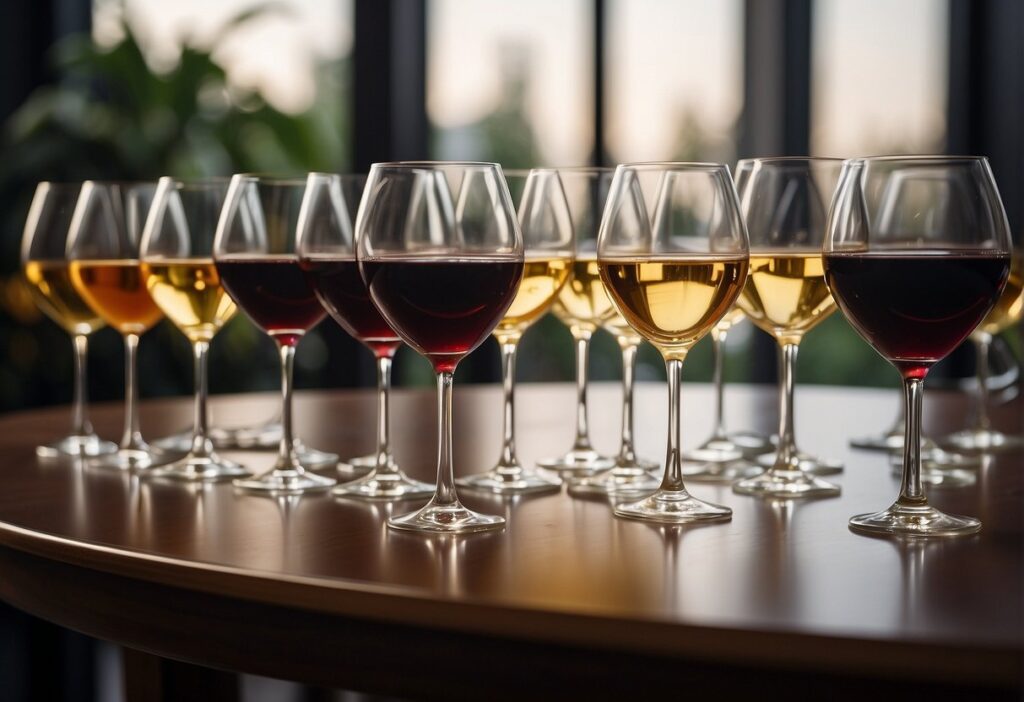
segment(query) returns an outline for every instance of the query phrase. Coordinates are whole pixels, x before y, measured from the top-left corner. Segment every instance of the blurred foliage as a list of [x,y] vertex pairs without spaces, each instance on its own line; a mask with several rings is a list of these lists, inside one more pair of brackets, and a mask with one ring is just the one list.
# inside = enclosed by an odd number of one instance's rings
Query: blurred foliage
[[[281,6],[270,3],[253,6],[226,22],[207,44],[186,39],[176,66],[163,73],[152,71],[129,18],[124,19],[123,38],[110,48],[96,45],[88,34],[68,37],[53,47],[51,54],[54,83],[37,88],[3,126],[0,171],[0,246],[3,252],[0,283],[0,409],[68,400],[72,376],[70,343],[65,335],[36,311],[18,269],[22,227],[36,183],[42,180],[75,181],[86,179],[152,180],[164,174],[185,177],[224,175],[245,171],[303,174],[311,170],[341,170],[349,161],[350,115],[347,102],[350,71],[347,58],[318,66],[316,104],[299,115],[284,114],[268,104],[258,92],[235,87],[213,55],[217,46],[239,28],[267,14],[285,11]],[[213,343],[211,389],[236,391],[277,386],[276,363],[271,347],[246,321],[233,321]],[[144,395],[190,392],[191,385],[190,354],[184,338],[165,322],[147,335],[140,347],[140,375]],[[120,338],[105,329],[93,336],[90,363],[92,396],[102,399],[117,398],[122,391]],[[298,358],[298,383],[320,382],[326,365],[323,340],[305,342],[312,352]],[[252,364],[230,364],[225,358],[252,358]],[[342,336],[328,327],[321,333]]]

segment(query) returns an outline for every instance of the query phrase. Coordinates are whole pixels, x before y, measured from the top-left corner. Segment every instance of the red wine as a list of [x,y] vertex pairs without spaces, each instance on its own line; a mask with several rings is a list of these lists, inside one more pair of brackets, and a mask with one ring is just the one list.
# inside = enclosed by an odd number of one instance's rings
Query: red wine
[[373,303],[359,270],[358,264],[354,258],[316,258],[303,261],[302,266],[320,301],[334,320],[348,333],[365,345],[378,356],[392,357],[402,341],[391,328]]
[[216,260],[216,267],[224,287],[235,302],[258,326],[281,343],[295,346],[302,335],[325,317],[326,313],[306,279],[297,259],[282,257],[222,259]]
[[854,328],[884,357],[896,366],[905,377],[924,377],[932,364],[945,357],[969,335],[990,310],[1001,292],[1009,271],[1009,256],[980,251],[949,253],[828,253],[824,257],[826,281],[839,306]]
[[512,303],[522,275],[523,260],[493,258],[488,259],[437,260],[409,259],[361,261],[361,269],[373,301],[392,327],[405,342],[427,357],[437,372],[453,372],[459,361],[483,342],[491,333]]

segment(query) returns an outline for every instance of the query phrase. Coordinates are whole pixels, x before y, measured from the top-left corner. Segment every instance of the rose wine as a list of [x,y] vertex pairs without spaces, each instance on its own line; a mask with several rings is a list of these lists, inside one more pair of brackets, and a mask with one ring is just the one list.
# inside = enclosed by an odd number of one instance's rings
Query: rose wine
[[176,327],[183,332],[190,341],[210,341],[217,332],[237,311],[233,301],[225,292],[212,259],[162,259],[144,262],[142,266],[150,293],[156,303]]
[[514,299],[508,310],[493,333],[500,343],[519,338],[527,328],[549,309],[570,276],[572,264],[572,260],[564,257],[530,258],[524,260],[523,275]]
[[1024,307],[1024,250],[1017,250],[1012,257],[1009,276],[1003,291],[992,310],[979,325],[978,330],[991,335],[997,334],[1021,320]]
[[377,357],[392,357],[402,342],[373,303],[359,270],[358,264],[353,257],[341,258],[318,257],[302,261],[302,266],[317,296],[330,315],[346,332],[369,348]]
[[523,260],[508,258],[473,258],[446,260],[408,258],[362,261],[361,268],[373,301],[392,327],[405,342],[427,357],[437,372],[453,372],[458,362],[488,337],[511,305],[522,275]]
[[982,251],[943,253],[827,253],[824,258],[828,284],[843,313],[859,334],[906,377],[924,378],[932,364],[946,356],[964,340],[991,310],[1001,291],[1009,270],[1009,257]]
[[748,262],[746,257],[706,257],[602,261],[600,265],[602,279],[608,291],[632,328],[656,347],[667,358],[683,358],[691,346],[706,334],[732,307],[746,279]]
[[147,290],[144,273],[138,260],[80,260],[71,262],[71,278],[75,287],[93,310],[120,333],[140,335],[156,324],[163,316]]
[[798,343],[801,337],[835,310],[835,303],[825,281],[821,251],[788,251],[751,253],[748,278],[737,304],[756,326],[775,337],[779,343]]
[[605,290],[602,282],[596,257],[582,258],[578,258],[573,262],[571,279],[564,285],[553,308],[555,314],[568,328],[576,327],[593,333],[606,322],[617,314],[614,306]]
[[308,282],[297,258],[286,256],[266,256],[217,259],[216,269],[227,292],[255,324],[280,343],[294,346],[303,335],[323,319],[326,313]]
[[105,326],[102,318],[91,308],[74,287],[70,273],[70,264],[66,261],[56,260],[52,261],[29,261],[25,264],[24,273],[29,284],[37,306],[48,316],[70,334],[89,334]]

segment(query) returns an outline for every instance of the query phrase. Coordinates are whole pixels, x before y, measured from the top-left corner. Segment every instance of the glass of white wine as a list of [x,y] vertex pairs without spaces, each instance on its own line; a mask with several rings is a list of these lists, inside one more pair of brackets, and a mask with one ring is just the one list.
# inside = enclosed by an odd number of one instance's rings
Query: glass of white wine
[[528,328],[545,314],[569,279],[573,261],[573,227],[566,198],[558,172],[552,169],[534,169],[530,171],[505,171],[506,182],[518,214],[525,252],[523,275],[513,302],[492,333],[500,346],[503,372],[503,438],[500,456],[496,465],[489,471],[464,477],[456,481],[459,486],[503,495],[551,492],[560,490],[561,479],[555,474],[548,475],[522,466],[516,454],[514,431],[514,382],[516,354],[519,342]]
[[563,455],[538,461],[539,467],[575,476],[586,475],[613,468],[616,459],[598,453],[592,446],[589,434],[587,394],[589,349],[592,335],[617,314],[602,285],[597,265],[597,236],[602,212],[605,206],[614,170],[606,168],[568,168],[558,170],[566,197],[573,227],[575,248],[572,275],[560,292],[551,311],[567,326],[574,340],[577,392],[575,437],[571,449]]
[[660,351],[666,363],[669,394],[668,444],[664,478],[656,492],[639,500],[615,505],[616,516],[669,523],[713,522],[731,519],[732,509],[702,501],[687,493],[683,479],[680,394],[682,364],[689,350],[731,309],[744,285],[748,264],[748,241],[728,167],[718,164],[685,163],[623,164],[616,169],[600,229],[598,245],[599,273],[608,294],[630,326]]
[[24,275],[28,282],[37,306],[72,337],[74,352],[74,379],[71,434],[36,448],[38,457],[51,459],[67,456],[89,457],[112,453],[117,447],[111,442],[100,439],[93,430],[88,418],[87,404],[86,364],[89,335],[104,326],[104,320],[91,309],[72,284],[66,246],[72,217],[81,189],[81,183],[63,183],[41,182],[37,186],[24,227],[21,254]]
[[840,159],[784,157],[757,159],[739,194],[750,239],[750,273],[738,304],[753,323],[774,338],[780,347],[779,444],[772,464],[763,474],[736,482],[732,487],[736,493],[776,498],[837,496],[841,490],[810,473],[841,469],[841,464],[812,457],[797,449],[794,431],[793,400],[797,352],[804,335],[837,309],[825,281],[821,251],[829,207],[837,186],[842,163]]
[[164,317],[147,290],[139,254],[141,233],[155,190],[154,183],[125,183],[85,181],[70,226],[67,247],[72,282],[77,291],[93,310],[122,335],[125,345],[125,423],[121,442],[116,452],[93,459],[94,464],[106,467],[143,470],[169,461],[175,456],[149,445],[142,436],[138,413],[139,392],[136,358],[140,337]]
[[157,470],[157,475],[195,481],[216,480],[250,474],[242,466],[217,455],[209,435],[207,417],[207,355],[213,337],[236,312],[236,306],[224,290],[212,258],[212,245],[219,216],[227,194],[229,180],[186,181],[165,177],[159,181],[143,234],[140,252],[147,287],[155,303],[192,344],[194,359],[194,425],[190,448],[186,456]]

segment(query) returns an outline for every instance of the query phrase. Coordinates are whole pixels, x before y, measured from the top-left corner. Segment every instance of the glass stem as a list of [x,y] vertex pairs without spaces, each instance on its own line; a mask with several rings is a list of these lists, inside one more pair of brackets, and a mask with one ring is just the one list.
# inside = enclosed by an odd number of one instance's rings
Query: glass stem
[[210,342],[203,340],[193,342],[194,370],[194,419],[192,444],[190,456],[203,458],[211,456],[213,450],[212,443],[208,437],[207,403],[208,399],[207,358]]
[[685,492],[683,480],[682,467],[681,422],[681,391],[682,369],[683,362],[681,358],[666,359],[669,407],[668,443],[665,472],[660,491]]
[[633,430],[634,422],[634,414],[633,407],[634,395],[635,363],[638,350],[638,345],[627,339],[619,338],[619,345],[622,353],[623,391],[622,420],[620,449],[618,460],[619,465],[636,465],[636,459]]
[[293,344],[278,342],[281,363],[282,377],[282,435],[279,447],[279,456],[275,470],[288,470],[300,473],[304,471],[294,451],[292,421],[293,368],[294,364],[295,348]]
[[377,364],[377,459],[376,470],[377,474],[391,474],[396,472],[391,454],[390,446],[389,398],[390,392],[392,360],[391,356],[379,355],[376,360]]
[[576,388],[577,392],[576,433],[573,449],[575,451],[586,451],[591,449],[589,437],[587,403],[588,363],[588,353],[591,336],[590,332],[580,330],[574,332],[574,336],[576,348]]
[[903,471],[900,495],[897,503],[904,506],[919,506],[927,504],[921,482],[921,430],[923,399],[923,379],[906,377],[904,383],[906,426],[904,439],[903,460]]
[[977,406],[976,413],[975,430],[985,432],[991,429],[990,419],[987,411],[989,396],[988,384],[989,372],[989,355],[992,338],[990,334],[980,332],[972,336],[976,352],[976,374],[978,389],[976,398]]
[[438,435],[438,457],[437,480],[435,493],[431,501],[432,505],[439,506],[452,506],[458,504],[454,478],[452,426],[453,372],[442,372],[437,375],[439,428]]
[[500,344],[503,375],[503,439],[501,456],[497,466],[498,471],[509,475],[522,473],[522,469],[516,456],[514,436],[514,390],[516,355],[518,340],[504,342]]
[[77,333],[73,336],[74,358],[74,380],[72,409],[72,436],[88,436],[93,433],[93,429],[88,419],[87,396],[87,361],[88,339],[87,335]]
[[781,348],[780,354],[779,421],[779,445],[776,460],[772,470],[789,470],[796,471],[800,470],[794,431],[794,401],[795,369],[798,352],[798,345],[793,343],[784,343]]
[[713,360],[713,373],[712,377],[715,395],[715,402],[714,427],[712,440],[723,440],[727,439],[724,421],[724,346],[727,336],[727,330],[716,327],[712,328],[711,332]]
[[125,394],[126,402],[124,431],[120,445],[120,449],[134,449],[145,450],[146,446],[142,438],[139,422],[138,413],[139,392],[137,380],[137,352],[139,341],[139,336],[135,334],[126,334],[124,338],[125,342]]

